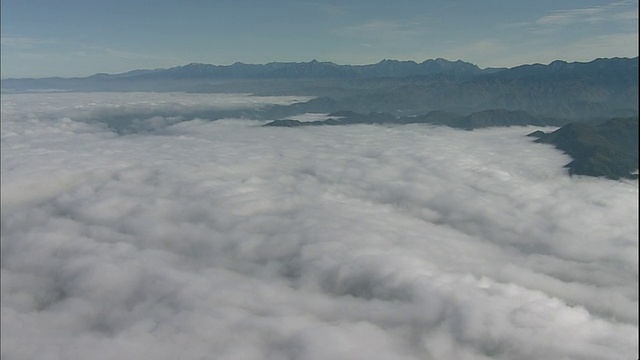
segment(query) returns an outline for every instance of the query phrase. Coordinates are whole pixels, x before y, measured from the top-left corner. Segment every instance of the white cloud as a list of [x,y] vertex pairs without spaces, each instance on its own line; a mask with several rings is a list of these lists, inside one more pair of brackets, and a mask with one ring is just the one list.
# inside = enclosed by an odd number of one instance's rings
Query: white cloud
[[578,23],[589,23],[593,24],[600,23],[626,21],[635,21],[637,24],[638,16],[638,6],[637,2],[621,1],[602,6],[553,11],[553,12],[540,18],[536,22],[537,25],[545,26],[563,26]]
[[443,359],[638,358],[638,183],[567,176],[562,166],[569,158],[549,146],[534,144],[525,135],[534,128],[508,128],[465,131],[419,125],[267,128],[257,121],[230,119],[211,122],[204,119],[167,123],[157,118],[148,125],[161,124],[156,131],[119,136],[104,126],[104,117],[120,107],[159,118],[167,105],[185,110],[276,101],[284,104],[294,99],[139,93],[135,94],[23,94],[2,96],[2,330],[2,358],[75,359],[150,358],[289,359]]

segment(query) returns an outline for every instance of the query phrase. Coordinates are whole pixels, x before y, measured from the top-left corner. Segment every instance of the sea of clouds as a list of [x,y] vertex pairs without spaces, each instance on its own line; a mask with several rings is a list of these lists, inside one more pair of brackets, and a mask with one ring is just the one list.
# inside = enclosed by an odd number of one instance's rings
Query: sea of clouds
[[[369,125],[285,128],[261,127],[264,122],[244,119],[212,120],[162,115],[168,112],[253,107],[301,101],[300,97],[256,97],[245,95],[122,93],[5,94],[2,96],[1,187],[1,359],[614,359],[638,358],[638,181],[616,181],[586,177],[569,177],[563,167],[570,159],[552,147],[531,142],[532,126],[468,131],[422,125],[373,126]],[[118,132],[111,119],[124,117],[128,116],[129,132]]]

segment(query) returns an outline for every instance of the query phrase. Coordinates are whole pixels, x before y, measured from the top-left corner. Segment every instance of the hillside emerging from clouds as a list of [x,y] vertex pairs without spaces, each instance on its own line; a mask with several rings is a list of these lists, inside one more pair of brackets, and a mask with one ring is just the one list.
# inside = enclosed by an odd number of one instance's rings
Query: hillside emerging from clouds
[[[268,125],[289,127],[302,126],[368,124],[407,124],[422,123],[468,129],[498,126],[565,126],[557,132],[542,136],[538,142],[553,144],[573,157],[574,161],[567,165],[571,174],[602,176],[613,179],[632,177],[638,163],[637,142],[618,141],[629,133],[638,134],[638,57],[632,58],[606,58],[585,62],[568,63],[559,60],[546,65],[536,64],[505,68],[482,69],[468,62],[433,59],[422,62],[387,60],[368,65],[340,65],[329,62],[284,63],[277,62],[260,65],[239,63],[226,66],[194,63],[167,69],[136,70],[120,74],[98,74],[84,78],[7,79],[2,82],[3,92],[58,91],[136,91],[210,93],[250,93],[256,95],[278,95],[309,96],[311,100],[257,109],[212,110],[203,108],[185,114],[183,109],[167,109],[161,116],[204,118],[212,120],[233,117],[272,120]],[[121,133],[131,132],[132,121],[146,114],[114,114],[107,125]],[[291,118],[306,113],[329,114],[329,118],[308,122]],[[591,127],[615,118],[626,118],[625,122],[613,121],[595,128]],[[602,135],[598,131],[605,128],[611,130]]]
[[572,157],[573,161],[566,165],[571,174],[595,176],[603,176],[611,179],[628,178],[637,178],[639,137],[638,116],[626,118],[615,118],[596,126],[580,123],[571,123],[551,133],[543,133],[538,131],[529,135],[539,137],[535,142],[552,144]]
[[192,64],[167,69],[139,70],[114,75],[98,74],[86,78],[6,79],[2,82],[3,92],[20,92],[37,90],[90,91],[181,91],[203,93],[250,93],[258,95],[300,95],[326,98],[322,104],[314,103],[300,110],[329,113],[344,110],[366,113],[373,112],[387,112],[397,116],[421,115],[433,111],[451,112],[463,115],[486,110],[500,109],[512,111],[524,111],[534,116],[553,117],[582,120],[589,119],[634,116],[638,111],[638,58],[622,58],[598,59],[589,62],[573,62],[555,61],[547,65],[538,64],[524,65],[506,69],[500,68],[482,69],[468,62],[438,59],[421,62],[386,60],[370,65],[339,65],[331,62],[275,63],[260,65],[237,63],[227,66]]

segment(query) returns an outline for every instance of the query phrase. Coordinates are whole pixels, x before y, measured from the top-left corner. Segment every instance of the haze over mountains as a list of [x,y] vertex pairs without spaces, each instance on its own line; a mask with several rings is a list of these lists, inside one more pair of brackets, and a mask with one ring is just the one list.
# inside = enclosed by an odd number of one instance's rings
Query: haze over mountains
[[[568,175],[562,167],[570,157],[525,135],[541,127],[498,127],[469,130],[421,124],[282,127],[265,127],[266,120],[232,117],[215,121],[204,115],[298,103],[302,97],[262,97],[233,94],[79,92],[2,95],[2,159],[2,256],[1,359],[324,359],[445,360],[632,359],[638,356],[638,182]],[[361,115],[339,112],[346,119]],[[599,128],[603,136],[612,130]]]
[[525,66],[509,69],[481,69],[469,63],[438,60],[421,63],[387,61],[369,66],[342,66],[322,62],[223,66],[195,64],[164,70],[145,70],[75,79],[3,79],[2,114],[2,359],[105,358],[336,359],[599,359],[638,358],[638,191],[637,178],[638,151],[637,58]]
[[323,106],[313,105],[313,111],[329,113],[341,110],[360,112],[388,112],[395,115],[420,115],[436,110],[465,115],[479,111],[497,109],[525,111],[534,116],[558,117],[571,119],[604,118],[635,115],[638,110],[638,58],[622,58],[597,59],[587,63],[555,61],[547,65],[524,65],[507,69],[497,68],[482,69],[468,62],[438,59],[421,62],[386,60],[370,65],[340,65],[329,62],[283,63],[276,62],[260,65],[237,63],[226,66],[193,63],[168,69],[138,70],[120,74],[97,74],[86,78],[6,79],[2,82],[3,92],[18,92],[53,89],[68,91],[169,91],[237,93],[250,93],[258,95],[300,95],[331,98]]
[[[481,68],[469,62],[432,59],[423,62],[388,60],[368,65],[340,65],[330,62],[275,62],[264,64],[213,65],[196,63],[166,69],[136,70],[119,74],[97,74],[83,78],[5,79],[2,83],[3,92],[60,91],[135,91],[211,93],[248,93],[267,96],[279,95],[310,96],[311,100],[257,109],[212,110],[203,108],[191,113],[183,113],[184,109],[166,110],[161,114],[124,114],[110,118],[108,125],[117,131],[127,133],[136,119],[147,115],[154,116],[218,119],[233,117],[270,120],[269,126],[347,125],[352,124],[400,124],[425,123],[467,129],[496,126],[530,125],[543,126],[561,126],[574,123],[600,124],[614,118],[623,118],[624,122],[611,122],[616,126],[624,123],[626,127],[609,133],[623,137],[628,126],[638,131],[638,57],[632,58],[602,58],[587,62],[554,61],[547,65],[533,64],[507,68]],[[638,176],[631,174],[637,167],[637,144],[612,137],[604,141],[599,136],[577,136],[572,124],[568,131],[559,132],[561,136],[546,136],[544,142],[551,143],[569,154],[579,154],[580,158],[568,165],[572,174],[603,176],[613,179]],[[304,122],[291,118],[306,113],[330,114],[328,119]]]

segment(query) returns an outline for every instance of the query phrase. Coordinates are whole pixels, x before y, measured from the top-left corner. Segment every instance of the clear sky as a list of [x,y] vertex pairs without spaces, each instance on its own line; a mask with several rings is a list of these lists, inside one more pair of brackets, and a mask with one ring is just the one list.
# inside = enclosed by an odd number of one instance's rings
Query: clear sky
[[569,61],[586,61],[601,57],[638,57],[638,0],[609,1],[597,0],[485,0],[422,0],[327,0],[155,0],[1,0],[2,77],[85,76],[100,72],[115,73],[136,69],[164,68],[195,62],[215,64],[260,63],[275,61],[331,61],[342,64],[365,64],[387,59],[423,61],[430,58],[461,59],[484,67],[513,66],[528,63],[547,63],[557,59]]

